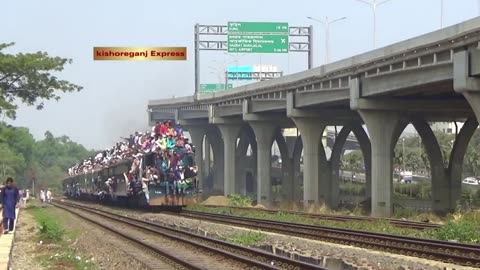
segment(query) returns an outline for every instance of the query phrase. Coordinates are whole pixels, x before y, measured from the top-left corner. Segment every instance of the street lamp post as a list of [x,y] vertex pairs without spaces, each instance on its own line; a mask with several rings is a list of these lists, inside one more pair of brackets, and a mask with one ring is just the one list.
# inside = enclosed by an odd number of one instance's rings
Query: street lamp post
[[328,17],[324,17],[326,18],[324,20],[320,19],[317,19],[309,16],[309,17],[306,18],[314,21],[319,22],[323,24],[325,28],[325,64],[328,64],[329,62],[329,56],[330,52],[329,45],[329,28],[330,24],[331,24],[338,21],[346,19],[346,17],[344,17],[336,19],[329,21]]
[[373,13],[373,47],[375,50],[376,46],[376,9],[377,7],[390,1],[392,0],[382,0],[384,1],[372,0],[368,1],[364,0],[355,0],[364,3],[371,6]]
[[441,10],[440,23],[440,28],[443,28],[443,23],[444,7],[444,0],[440,0],[441,8],[440,6]]

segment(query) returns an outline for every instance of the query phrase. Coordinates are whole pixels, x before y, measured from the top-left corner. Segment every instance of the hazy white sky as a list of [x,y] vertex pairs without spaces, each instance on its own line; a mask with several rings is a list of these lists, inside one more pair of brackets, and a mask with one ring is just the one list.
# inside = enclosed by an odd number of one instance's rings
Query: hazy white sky
[[[146,105],[148,100],[193,94],[193,27],[195,23],[208,24],[225,24],[229,21],[270,21],[287,22],[292,26],[307,26],[313,23],[314,29],[315,67],[324,63],[324,33],[322,25],[306,19],[306,16],[337,18],[344,16],[348,19],[331,25],[331,62],[372,50],[372,11],[368,6],[354,0],[298,0],[294,1],[252,0],[235,1],[193,0],[168,2],[148,0],[130,1],[113,0],[95,1],[91,0],[75,1],[50,0],[42,1],[16,0],[3,2],[0,32],[0,43],[16,41],[16,46],[9,53],[45,51],[51,55],[71,58],[75,61],[59,76],[84,87],[82,92],[65,95],[60,102],[47,102],[44,110],[38,111],[31,107],[21,107],[13,124],[28,127],[36,138],[43,138],[44,131],[49,130],[56,136],[64,134],[90,148],[105,148],[137,129],[144,128],[147,122]],[[377,48],[435,30],[440,27],[440,0],[393,0],[377,8]],[[188,46],[188,61],[93,61],[92,50],[94,46],[137,46],[141,47]],[[277,65],[288,74],[306,69],[306,54],[292,53],[288,55],[276,55],[256,54],[239,57],[239,65],[268,64]],[[448,26],[478,16],[478,0],[445,0],[444,26]],[[213,70],[237,58],[220,52],[203,52],[201,56],[202,83],[218,83],[218,74]]]

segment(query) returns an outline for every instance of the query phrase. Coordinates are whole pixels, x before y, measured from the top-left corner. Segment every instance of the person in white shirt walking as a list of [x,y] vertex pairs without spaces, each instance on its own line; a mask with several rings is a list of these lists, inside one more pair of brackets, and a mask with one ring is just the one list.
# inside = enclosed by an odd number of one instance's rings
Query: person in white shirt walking
[[52,199],[52,193],[50,189],[49,188],[46,194],[47,199],[47,203],[48,201],[50,203]]
[[40,199],[42,203],[45,202],[45,191],[42,189],[41,188],[40,195]]

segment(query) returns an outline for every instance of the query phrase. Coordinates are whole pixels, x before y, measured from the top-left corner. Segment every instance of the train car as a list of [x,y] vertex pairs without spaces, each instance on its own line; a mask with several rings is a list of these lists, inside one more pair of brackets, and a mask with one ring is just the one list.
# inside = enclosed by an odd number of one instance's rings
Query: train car
[[[136,187],[142,183],[138,180],[129,182],[125,175],[130,171],[133,160],[122,160],[107,167],[94,170],[85,173],[67,177],[63,181],[64,193],[66,197],[77,200],[84,200],[95,201],[106,204],[135,208],[147,208],[150,206],[183,206],[197,203],[198,190],[195,177],[190,178],[185,180],[183,194],[173,194],[173,185],[164,179],[158,179],[158,181],[151,181],[149,185],[149,203],[147,203],[145,195],[141,189]],[[142,157],[140,170],[138,179],[148,167],[154,165],[153,154],[148,154]],[[110,187],[106,182],[110,179]]]

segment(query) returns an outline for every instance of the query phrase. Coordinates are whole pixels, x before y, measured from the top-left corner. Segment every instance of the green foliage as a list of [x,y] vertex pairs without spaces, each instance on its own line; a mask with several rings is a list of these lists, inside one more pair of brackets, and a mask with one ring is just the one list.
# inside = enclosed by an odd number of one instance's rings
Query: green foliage
[[467,152],[464,159],[464,172],[465,172],[470,176],[480,176],[480,153],[476,150],[480,148],[480,129],[477,129],[471,139],[469,143],[469,147],[467,148]]
[[357,195],[361,196],[365,195],[366,188],[365,184],[361,183],[349,182],[345,183],[341,183],[339,186],[339,189],[341,194],[350,195]]
[[13,177],[16,181],[18,186],[22,188],[30,187],[32,179],[35,175],[37,188],[60,188],[62,179],[64,178],[66,170],[73,164],[92,155],[94,152],[86,150],[83,146],[72,141],[66,136],[58,137],[54,137],[48,130],[45,134],[45,139],[36,142],[27,128],[15,127],[0,122],[0,173],[3,182],[9,176]]
[[66,231],[64,228],[64,221],[63,216],[59,216],[59,212],[55,209],[51,207],[38,207],[34,202],[27,207],[27,212],[33,216],[40,229],[38,235],[41,240],[47,242],[56,244],[46,249],[48,255],[44,253],[40,254],[41,264],[48,269],[64,269],[93,270],[97,268],[92,261],[83,259],[76,252],[70,245],[73,239],[78,238],[78,232],[74,231]]
[[468,188],[464,188],[462,191],[459,203],[459,206],[461,209],[470,210],[475,207],[479,207],[480,205],[480,189]]
[[266,235],[260,232],[254,232],[250,231],[248,232],[235,234],[230,236],[226,238],[227,241],[244,246],[251,246],[256,244],[262,241],[266,238]]
[[252,206],[252,200],[251,198],[247,196],[243,196],[240,194],[231,194],[227,196],[228,201],[228,205],[230,206],[239,207],[248,207]]
[[454,222],[456,221],[451,221],[446,224],[440,228],[436,234],[436,238],[440,240],[456,240],[460,242],[476,244],[480,243],[480,229],[471,222],[465,221]]
[[406,197],[413,198],[421,200],[426,200],[431,198],[431,185],[428,181],[427,183],[394,183],[394,194],[400,197]]
[[59,223],[57,218],[53,215],[45,208],[32,208],[28,210],[35,218],[40,228],[39,233],[40,238],[47,241],[54,242],[58,242],[62,241],[65,234],[65,231],[60,223]]
[[348,154],[342,156],[341,163],[341,169],[350,171],[354,173],[360,171],[363,167],[363,161],[364,163],[362,152],[358,150],[354,151],[353,151]]
[[409,208],[401,206],[403,205],[398,204],[394,204],[394,217],[397,218],[407,218],[409,219],[418,216],[419,212],[418,214],[416,210]]
[[42,239],[54,241],[58,241],[62,240],[64,234],[64,230],[56,223],[54,221],[48,220],[43,220],[41,221],[40,230],[40,234]]
[[70,92],[79,91],[83,88],[67,81],[59,79],[50,73],[63,71],[65,64],[73,63],[71,59],[66,59],[58,57],[51,57],[45,52],[9,54],[2,52],[2,50],[14,45],[14,43],[5,44],[0,42],[0,114],[3,113],[14,120],[18,106],[16,104],[20,101],[28,105],[36,105],[36,109],[42,109],[44,105],[44,100],[49,100],[54,99],[58,101],[60,97],[56,92]]

